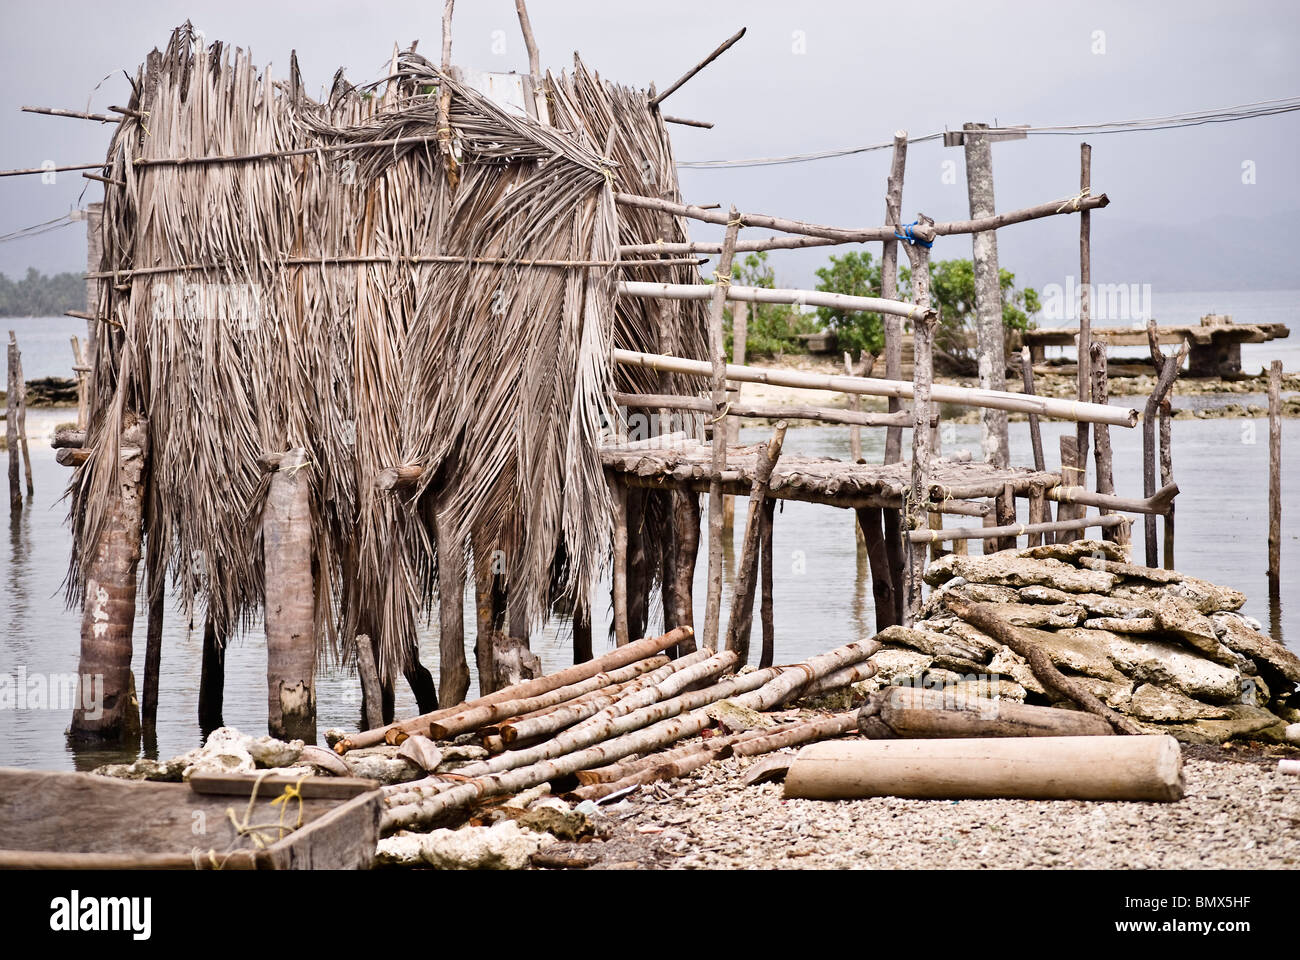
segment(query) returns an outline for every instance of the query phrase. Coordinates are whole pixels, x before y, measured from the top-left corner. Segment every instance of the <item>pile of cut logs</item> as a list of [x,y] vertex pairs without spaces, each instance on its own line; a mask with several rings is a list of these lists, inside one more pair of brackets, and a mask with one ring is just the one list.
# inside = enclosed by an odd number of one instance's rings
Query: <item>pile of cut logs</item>
[[[880,648],[874,641],[855,642],[793,665],[735,671],[739,659],[733,650],[717,653],[707,648],[672,659],[664,654],[692,635],[688,626],[621,646],[600,658],[508,687],[476,700],[339,740],[334,747],[339,754],[384,743],[400,746],[406,756],[430,755],[428,769],[436,770],[442,742],[474,739],[489,749],[489,756],[419,780],[386,785],[383,830],[424,829],[465,818],[478,802],[545,784],[575,786],[570,795],[579,799],[600,799],[648,782],[680,776],[714,760],[733,755],[756,755],[858,730],[855,712],[805,719],[771,713],[796,699],[841,688],[872,677],[876,669],[867,659]],[[690,745],[673,748],[680,740],[701,737]]]

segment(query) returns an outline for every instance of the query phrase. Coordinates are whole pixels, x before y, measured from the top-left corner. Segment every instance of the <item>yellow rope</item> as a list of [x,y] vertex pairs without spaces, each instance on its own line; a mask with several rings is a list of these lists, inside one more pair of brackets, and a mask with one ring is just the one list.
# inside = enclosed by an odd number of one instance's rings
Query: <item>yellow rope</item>
[[709,423],[716,423],[723,419],[727,416],[731,406],[731,401],[726,401],[723,406],[722,410],[717,417],[711,419]]
[[732,275],[729,273],[724,274],[720,273],[716,270],[714,270],[713,275],[717,283],[728,287],[732,281]]

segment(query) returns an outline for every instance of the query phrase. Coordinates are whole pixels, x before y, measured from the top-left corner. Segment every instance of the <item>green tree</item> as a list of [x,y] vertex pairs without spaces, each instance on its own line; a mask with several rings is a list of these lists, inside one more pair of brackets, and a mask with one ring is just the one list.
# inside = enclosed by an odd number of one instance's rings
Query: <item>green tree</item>
[[[798,338],[800,334],[816,332],[819,326],[813,316],[793,312],[789,306],[780,304],[748,303],[746,353],[747,358],[806,352],[806,348]],[[767,252],[763,251],[732,260],[732,285],[776,289],[775,271],[768,262]],[[733,356],[733,310],[730,305],[724,312],[724,326],[727,354]]]
[[[935,332],[935,359],[940,368],[963,375],[973,375],[978,369],[975,347],[975,286],[972,260],[966,259],[932,262],[929,266],[932,302],[940,311],[940,321]],[[1030,329],[1030,317],[1041,309],[1038,293],[1032,288],[1016,288],[1014,273],[1000,268],[999,275],[1003,307],[1004,342],[1008,349],[1015,332]],[[911,271],[905,268],[900,272],[900,284],[907,297],[911,295]]]
[[[831,255],[828,266],[816,270],[818,291],[879,298],[881,289],[881,264],[873,262],[872,255],[866,251],[851,251],[841,256]],[[818,307],[817,314],[824,327],[835,331],[839,348],[851,352],[856,362],[864,350],[872,354],[879,354],[884,344],[883,320],[879,314],[825,307]]]

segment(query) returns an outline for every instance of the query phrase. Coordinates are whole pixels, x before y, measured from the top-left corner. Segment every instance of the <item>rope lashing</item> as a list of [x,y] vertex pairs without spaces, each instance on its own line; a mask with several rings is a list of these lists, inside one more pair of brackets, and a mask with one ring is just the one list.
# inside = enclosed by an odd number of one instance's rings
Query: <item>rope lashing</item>
[[919,219],[902,226],[904,233],[899,233],[896,225],[893,237],[914,246],[919,245],[927,248],[931,248],[933,244],[933,240],[929,241],[922,240],[914,235],[912,228],[920,224]]
[[726,286],[729,286],[733,279],[730,273],[723,274],[716,270],[712,272],[716,283]]
[[711,423],[716,423],[722,420],[727,416],[731,406],[731,401],[726,401],[723,405],[721,412],[709,421]]
[[1075,196],[1064,199],[1056,211],[1058,214],[1064,212],[1067,208],[1074,212],[1079,212],[1082,201],[1090,196],[1090,189],[1084,188]]

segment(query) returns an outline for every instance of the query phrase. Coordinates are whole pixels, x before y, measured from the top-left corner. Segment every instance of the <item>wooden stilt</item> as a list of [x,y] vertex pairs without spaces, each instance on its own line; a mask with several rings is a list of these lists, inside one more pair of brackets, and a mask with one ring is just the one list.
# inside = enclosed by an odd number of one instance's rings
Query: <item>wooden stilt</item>
[[733,596],[726,637],[726,649],[736,652],[739,664],[743,666],[748,660],[755,588],[757,578],[763,509],[768,498],[768,481],[779,457],[787,428],[785,421],[778,421],[774,433],[756,467],[751,489],[739,572],[733,586]]
[[[996,231],[987,230],[972,234],[979,387],[988,390],[1005,390],[1005,360],[1004,329]],[[963,124],[963,135],[969,203],[972,220],[994,216],[995,202],[990,139],[981,132],[987,124]],[[981,408],[979,413],[984,459],[995,467],[1004,468],[1008,466],[1008,419],[1005,411]]]
[[628,507],[629,495],[627,487],[611,470],[608,474],[614,508],[613,515],[614,524],[613,539],[613,581],[612,585],[615,636],[618,647],[625,645],[631,641],[628,602]]
[[73,715],[70,734],[77,739],[113,739],[134,734],[139,728],[139,712],[131,697],[132,637],[136,605],[137,571],[141,553],[142,510],[147,424],[139,419],[127,422],[120,437],[116,484],[107,505],[100,539],[85,550],[82,559],[85,586],[78,673],[84,680],[103,677],[103,705],[92,705],[81,697]]
[[162,548],[156,537],[149,537],[146,546],[146,582],[149,600],[144,677],[141,706],[143,727],[148,730],[156,726],[159,692],[161,651],[165,609],[165,574]]
[[[910,492],[906,502],[909,515],[905,520],[908,531],[928,526],[929,485],[931,450],[931,387],[933,375],[933,336],[936,321],[930,311],[929,248],[909,243],[906,248],[912,272],[913,299],[921,315],[914,322],[914,350],[913,443]],[[919,615],[922,604],[927,548],[925,543],[910,545],[905,624],[911,624]]]
[[[885,223],[898,229],[901,222],[902,193],[908,140],[906,131],[895,132],[891,167],[887,182]],[[886,314],[883,319],[885,342],[886,379],[901,380],[902,318]],[[897,299],[898,240],[886,239],[882,246],[881,297],[889,299]],[[898,559],[895,573],[896,600],[900,603],[895,612],[901,622],[903,592],[901,588],[901,538],[899,525],[887,515],[885,522],[886,544],[895,543],[899,546],[896,557],[891,547],[891,568]],[[886,433],[884,464],[901,461],[902,427],[890,426]],[[894,414],[902,410],[901,399],[889,398],[888,411]]]
[[[1017,519],[1014,489],[1011,484],[1006,484],[1002,492],[995,500],[995,508],[994,515],[998,526],[1015,526]],[[1000,550],[1015,549],[1017,545],[1017,536],[1007,536],[996,541]]]
[[224,726],[223,713],[226,638],[223,631],[219,632],[210,612],[205,621],[202,649],[201,671],[198,708],[198,716],[201,733],[205,739],[215,729]]
[[864,536],[870,570],[875,611],[876,630],[880,631],[897,623],[894,596],[896,589],[889,563],[883,527],[884,509],[877,507],[865,507],[855,509],[856,518]]
[[1268,578],[1270,597],[1278,597],[1280,588],[1281,499],[1281,384],[1282,366],[1281,361],[1275,360],[1270,363],[1268,392],[1269,400],[1269,493]]
[[769,498],[764,501],[762,518],[760,558],[760,616],[762,628],[762,648],[759,668],[771,667],[774,657],[773,565],[773,533],[776,502],[775,498]]
[[363,729],[374,729],[382,725],[382,707],[383,697],[381,684],[376,665],[373,641],[368,635],[360,634],[356,639],[358,675],[362,690],[362,715]]
[[[1094,458],[1096,473],[1096,489],[1098,493],[1114,495],[1112,450],[1108,424],[1097,424],[1094,436]],[[1090,397],[1093,403],[1108,404],[1107,348],[1104,342],[1093,342],[1090,349],[1090,366],[1092,382]],[[1114,541],[1118,535],[1117,528],[1108,528],[1103,531],[1103,538]],[[1103,508],[1100,513],[1105,514],[1110,512]]]
[[906,555],[903,539],[903,514],[901,509],[883,507],[884,541],[891,579],[894,608],[894,623],[903,623],[906,595],[905,585],[906,563]]
[[476,634],[474,651],[480,696],[494,691],[485,687],[485,683],[490,687],[495,676],[493,634],[497,628],[496,617],[496,584],[498,573],[493,552],[480,538],[475,538],[472,545],[475,582],[476,622]]
[[[1030,413],[1028,419],[1035,469],[1040,472],[1045,471],[1045,463],[1039,419],[1036,414]],[[1035,396],[1034,376],[1029,346],[1023,346],[1021,354],[1021,360],[1023,380],[1023,391],[1026,395]]]
[[[1143,411],[1142,424],[1144,496],[1149,497],[1154,494],[1156,487],[1156,433],[1159,408],[1180,372],[1182,364],[1189,350],[1189,344],[1185,341],[1176,356],[1166,356],[1160,348],[1156,322],[1150,319],[1147,328],[1149,346],[1153,365],[1157,374],[1157,381]],[[1158,566],[1157,520],[1153,514],[1144,517],[1145,564],[1150,567]]]
[[[1093,387],[1090,369],[1092,342],[1090,321],[1091,309],[1090,211],[1085,209],[1080,212],[1080,282],[1079,331],[1077,343],[1077,397],[1080,402],[1091,402]],[[1078,484],[1084,485],[1090,445],[1090,428],[1086,421],[1078,421],[1076,429],[1076,462],[1080,469]],[[1080,196],[1086,196],[1090,191],[1091,146],[1083,142],[1080,146]],[[1086,515],[1086,507],[1080,506],[1070,511],[1070,517],[1077,519]],[[1068,539],[1076,538],[1067,534]]]
[[[1161,485],[1165,486],[1172,483],[1172,458],[1171,435],[1172,406],[1167,396],[1160,404],[1159,434],[1160,440],[1160,465]],[[1175,503],[1170,501],[1164,514],[1162,525],[1163,533],[1164,567],[1171,570],[1175,569],[1174,562]]]
[[439,707],[439,703],[436,684],[429,669],[422,664],[419,657],[418,649],[409,651],[410,660],[403,672],[421,713],[436,711]]
[[[1083,486],[1083,476],[1079,464],[1078,437],[1061,434],[1060,442],[1061,483],[1063,487]],[[1086,506],[1071,502],[1061,502],[1058,507],[1057,516],[1058,521],[1075,520],[1081,518],[1086,510]],[[1066,529],[1057,533],[1056,542],[1070,542],[1078,538],[1076,532]]]
[[22,458],[26,492],[29,499],[34,496],[34,491],[30,453],[26,428],[26,383],[22,364],[21,353],[15,341],[13,345],[17,384],[17,429]]
[[[727,287],[730,283],[734,250],[740,224],[739,212],[732,206],[722,249],[715,273],[717,280],[711,294],[709,318],[710,352],[712,361],[711,396],[714,406],[713,428],[711,440],[713,477],[719,477],[726,468],[726,434],[724,420],[726,403],[724,338],[722,326]],[[723,562],[722,489],[720,480],[712,479],[709,490],[709,555],[706,608],[702,641],[704,646],[716,649],[720,634],[721,599],[723,579]]]
[[628,581],[627,595],[628,613],[628,631],[630,639],[639,639],[647,634],[650,591],[652,576],[649,560],[649,552],[645,536],[645,515],[649,506],[649,497],[651,493],[643,488],[629,488],[628,493],[628,552],[627,559]]
[[268,730],[273,737],[316,743],[315,673],[316,651],[313,610],[315,593],[312,571],[312,523],[310,503],[310,463],[306,449],[296,448],[282,454],[278,469],[272,473],[263,516],[268,703]]
[[592,634],[592,627],[590,613],[585,602],[580,601],[574,605],[572,621],[573,637],[573,660],[574,664],[584,663],[593,659]]
[[7,351],[6,430],[6,442],[8,458],[9,497],[11,514],[22,511],[23,499],[20,484],[20,451],[18,439],[18,409],[20,400],[18,349],[15,332],[10,329]]
[[[674,568],[674,627],[694,627],[693,610],[693,585],[698,554],[701,521],[698,495],[692,491],[674,490],[672,494],[672,511],[674,530],[673,540],[676,557]],[[693,633],[678,643],[677,652],[679,656],[696,651]]]
[[[437,700],[444,706],[450,706],[463,702],[469,687],[469,672],[466,660],[463,618],[464,614],[465,559],[464,544],[457,535],[447,511],[439,509],[435,514],[435,528],[438,574],[440,644],[439,651],[440,682]],[[480,685],[485,681],[480,673]]]
[[[1030,525],[1051,522],[1051,515],[1042,485],[1033,485],[1030,492],[1028,516]],[[1026,546],[1036,546],[1044,543],[1044,534],[1040,532],[1029,534]]]

